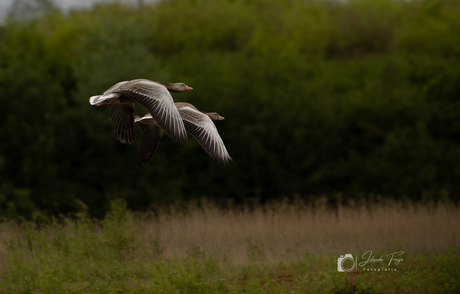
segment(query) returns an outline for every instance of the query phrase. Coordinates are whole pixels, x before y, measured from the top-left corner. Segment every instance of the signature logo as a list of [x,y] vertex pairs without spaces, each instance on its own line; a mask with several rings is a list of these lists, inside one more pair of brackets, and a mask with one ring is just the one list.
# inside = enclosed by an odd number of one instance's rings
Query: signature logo
[[385,255],[385,259],[382,255],[377,258],[373,253],[372,250],[367,250],[361,257],[362,262],[358,262],[358,256],[354,257],[353,254],[349,253],[340,256],[337,260],[337,270],[340,272],[350,272],[355,270],[368,271],[396,271],[395,265],[396,267],[405,259],[401,258],[405,251],[398,251],[390,253]]

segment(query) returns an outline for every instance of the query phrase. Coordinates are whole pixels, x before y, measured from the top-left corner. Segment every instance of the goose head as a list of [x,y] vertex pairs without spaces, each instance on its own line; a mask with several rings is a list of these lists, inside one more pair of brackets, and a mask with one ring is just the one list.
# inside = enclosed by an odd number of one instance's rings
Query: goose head
[[224,120],[225,118],[221,116],[217,113],[215,112],[211,112],[209,113],[205,113],[213,120]]
[[187,84],[181,83],[159,83],[166,87],[169,91],[174,92],[184,92],[193,90],[193,88],[186,85]]

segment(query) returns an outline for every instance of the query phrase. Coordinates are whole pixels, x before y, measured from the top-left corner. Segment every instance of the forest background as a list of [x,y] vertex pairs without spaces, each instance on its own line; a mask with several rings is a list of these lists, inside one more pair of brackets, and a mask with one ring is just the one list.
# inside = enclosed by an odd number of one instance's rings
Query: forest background
[[[0,29],[0,216],[15,219],[40,219],[49,214],[66,214],[84,210],[97,217],[103,216],[112,199],[125,198],[130,209],[144,211],[158,205],[203,199],[224,203],[266,202],[283,198],[301,198],[309,202],[325,196],[332,201],[399,199],[415,201],[449,200],[458,203],[460,195],[460,1],[448,0],[401,1],[395,0],[308,1],[250,0],[174,0],[135,4],[107,3],[94,6],[90,9],[61,12],[49,1],[37,0],[34,9],[12,10],[9,18]],[[99,94],[117,82],[136,78],[168,82],[183,82],[195,89],[191,92],[173,95],[176,101],[190,102],[203,111],[216,111],[227,119],[215,123],[234,161],[228,166],[222,166],[210,158],[193,138],[186,147],[180,147],[165,136],[151,160],[143,167],[137,165],[137,150],[140,131],[136,129],[134,145],[121,144],[115,137],[107,107],[91,107],[88,102],[90,96]],[[137,115],[145,115],[145,109],[137,106]]]

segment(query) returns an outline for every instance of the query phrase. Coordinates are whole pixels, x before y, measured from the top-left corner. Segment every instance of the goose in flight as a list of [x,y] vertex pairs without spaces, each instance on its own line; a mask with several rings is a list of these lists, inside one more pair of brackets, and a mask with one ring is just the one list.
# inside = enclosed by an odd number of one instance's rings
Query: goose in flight
[[175,142],[184,144],[188,142],[188,138],[186,130],[180,114],[174,104],[173,98],[169,92],[182,92],[194,90],[183,83],[161,83],[143,79],[137,79],[133,80],[120,82],[111,87],[101,95],[92,96],[89,100],[90,104],[94,106],[109,105],[111,118],[117,135],[121,140],[128,143],[132,143],[134,139],[134,102],[138,102],[145,107],[157,123],[172,139]]
[[[199,143],[213,159],[224,165],[232,161],[220,136],[212,120],[225,120],[223,117],[214,112],[208,113],[200,111],[194,106],[188,103],[178,102],[175,105],[183,121],[186,130],[196,138]],[[139,146],[139,162],[142,166],[150,159],[156,150],[162,137],[163,129],[149,113],[141,118],[136,118],[135,123],[139,124],[142,134]]]

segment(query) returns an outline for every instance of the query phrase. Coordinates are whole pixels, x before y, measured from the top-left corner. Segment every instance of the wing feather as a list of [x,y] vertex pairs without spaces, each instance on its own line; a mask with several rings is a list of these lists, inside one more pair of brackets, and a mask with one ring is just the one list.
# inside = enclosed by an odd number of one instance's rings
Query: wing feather
[[174,104],[174,100],[169,92],[163,85],[147,80],[139,79],[124,83],[114,90],[121,95],[138,102],[146,108],[161,128],[171,137],[174,142],[179,142],[183,144],[188,143],[188,138],[186,130],[181,117],[177,109]]
[[162,135],[163,131],[161,127],[156,125],[139,124],[142,132],[142,136],[139,145],[138,155],[139,165],[143,165],[152,157],[156,150],[161,140]]
[[134,126],[134,103],[114,105],[111,104],[109,106],[108,104],[111,117],[116,134],[123,142],[128,143],[132,143],[134,139],[134,134],[133,130]]
[[199,143],[213,159],[217,160],[220,164],[227,164],[232,160],[226,149],[226,148],[212,120],[205,114],[192,107],[185,106],[178,109],[183,120],[186,130],[196,138]]

